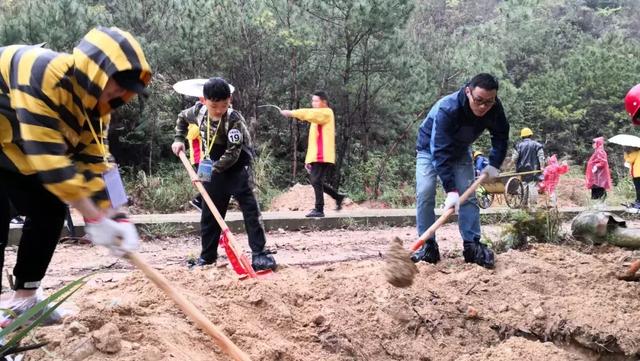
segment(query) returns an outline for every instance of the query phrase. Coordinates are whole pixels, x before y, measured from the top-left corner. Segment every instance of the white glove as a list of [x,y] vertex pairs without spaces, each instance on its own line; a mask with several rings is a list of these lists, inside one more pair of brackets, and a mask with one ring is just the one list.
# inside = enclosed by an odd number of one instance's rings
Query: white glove
[[598,166],[596,165],[594,165],[592,169],[592,173],[596,173],[598,169]]
[[455,214],[458,214],[460,204],[459,199],[459,193],[457,192],[448,192],[444,204],[444,210],[446,210],[454,206],[454,210]]
[[121,258],[125,253],[137,250],[139,246],[139,237],[135,226],[126,218],[115,221],[106,217],[95,220],[88,220],[85,229],[93,243],[104,246],[111,250],[112,254]]
[[495,178],[499,176],[500,170],[495,167],[488,165],[482,170],[481,174],[484,173],[486,173],[487,174],[489,178]]

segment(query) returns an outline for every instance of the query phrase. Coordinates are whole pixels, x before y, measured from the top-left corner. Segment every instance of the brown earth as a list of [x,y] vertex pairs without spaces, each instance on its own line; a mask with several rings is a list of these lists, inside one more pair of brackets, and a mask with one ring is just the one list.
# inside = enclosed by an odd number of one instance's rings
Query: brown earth
[[[270,211],[304,211],[309,210],[315,207],[315,196],[313,188],[311,185],[304,185],[297,183],[285,192],[273,198],[273,199],[268,209]],[[326,194],[324,194],[324,202],[326,210],[335,208],[335,200]],[[362,208],[347,197],[343,203],[343,209],[357,209]]]
[[[315,205],[315,198],[313,189],[311,185],[304,185],[297,183],[286,191],[274,198],[268,208],[269,211],[304,211],[312,209]],[[590,194],[588,190],[584,187],[584,180],[579,178],[570,178],[562,175],[560,181],[556,189],[558,200],[558,207],[574,207],[587,205]],[[344,209],[382,209],[391,208],[389,205],[381,201],[370,200],[359,203],[354,203],[351,199],[346,199],[344,205]],[[507,206],[502,195],[497,195],[491,207],[505,207]],[[331,197],[325,194],[324,197],[325,207],[328,209],[333,209],[335,202]],[[544,206],[546,201],[546,195],[540,194],[538,198],[538,202],[539,206]]]
[[[183,262],[188,253],[198,253],[199,241],[197,236],[159,239],[143,243],[140,254],[164,275],[254,360],[493,360],[637,360],[640,355],[640,297],[640,284],[620,281],[613,276],[629,261],[639,257],[640,253],[611,247],[589,247],[582,245],[535,245],[526,251],[511,251],[498,255],[496,270],[489,270],[462,262],[459,236],[455,224],[449,224],[437,232],[443,259],[437,266],[421,263],[413,285],[405,289],[394,288],[384,281],[382,255],[395,235],[404,239],[406,248],[415,237],[414,228],[397,228],[311,232],[273,232],[268,235],[269,244],[278,249],[277,257],[282,267],[272,278],[239,282],[229,268],[211,267],[188,271]],[[45,281],[47,292],[85,274],[99,271],[66,307],[75,313],[59,325],[41,328],[35,339],[51,341],[47,353],[36,351],[28,353],[28,360],[228,360],[207,336],[193,325],[164,294],[125,261],[110,257],[104,249],[88,246],[68,244],[58,248]],[[492,238],[501,230],[499,226],[485,226],[482,231]],[[14,264],[15,248],[7,249],[9,268]],[[246,236],[239,234],[240,243],[246,247]],[[631,225],[640,228],[640,222],[634,220]]]
[[586,189],[584,179],[576,178],[570,178],[562,175],[556,189],[556,192],[558,196],[558,207],[565,207],[586,206],[590,197],[590,190]]

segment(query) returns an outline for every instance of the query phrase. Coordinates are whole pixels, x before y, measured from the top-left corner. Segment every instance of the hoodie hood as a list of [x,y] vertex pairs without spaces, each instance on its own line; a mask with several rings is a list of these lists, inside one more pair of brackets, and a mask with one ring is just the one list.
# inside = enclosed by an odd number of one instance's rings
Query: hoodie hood
[[[74,68],[74,77],[81,93],[82,104],[87,109],[95,109],[99,98],[108,81],[115,73],[128,70],[140,71],[140,80],[145,86],[149,84],[152,74],[139,42],[129,33],[114,27],[97,27],[88,32],[73,50]],[[129,91],[122,97],[111,101],[110,106],[98,109],[100,115],[107,114],[113,109],[124,104],[134,96],[134,92]]]
[[598,137],[594,139],[593,140],[593,145],[594,149],[602,149],[604,145],[604,137]]

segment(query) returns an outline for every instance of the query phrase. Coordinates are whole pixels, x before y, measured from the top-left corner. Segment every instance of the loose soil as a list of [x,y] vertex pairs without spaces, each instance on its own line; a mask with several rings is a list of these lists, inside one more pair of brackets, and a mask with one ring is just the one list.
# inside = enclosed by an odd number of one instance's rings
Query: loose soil
[[[480,360],[637,360],[640,355],[640,297],[640,283],[618,281],[614,275],[640,253],[606,246],[594,247],[577,244],[559,245],[537,244],[524,251],[511,251],[498,255],[495,270],[489,270],[463,262],[457,226],[449,223],[437,232],[443,259],[437,266],[420,263],[413,285],[408,288],[395,288],[385,281],[382,256],[395,236],[401,237],[406,248],[416,239],[414,228],[397,228],[311,232],[273,232],[268,235],[269,245],[277,249],[281,268],[272,278],[238,281],[229,267],[207,267],[188,271],[183,262],[188,254],[199,252],[198,236],[156,239],[143,243],[140,254],[163,274],[216,325],[255,360],[459,360],[463,361]],[[37,340],[50,342],[46,352],[34,351],[27,354],[27,360],[228,360],[208,336],[196,328],[165,295],[125,261],[111,257],[104,249],[85,245],[62,244],[57,251],[44,283],[47,293],[80,276],[97,271],[89,283],[73,297],[67,307],[72,313],[63,324],[41,328],[36,335]],[[7,251],[8,268],[13,266],[16,250],[10,247]],[[498,225],[482,228],[492,238],[501,230]],[[246,249],[246,235],[238,235],[239,240]],[[640,227],[640,222],[634,221],[631,226]]]
[[[315,200],[314,191],[311,185],[303,185],[298,183],[273,199],[267,210],[270,211],[305,211],[314,208],[315,204]],[[589,190],[585,189],[583,179],[575,178],[561,177],[560,181],[556,189],[558,207],[574,207],[587,205],[590,195]],[[391,208],[389,205],[381,201],[370,200],[359,203],[354,203],[351,199],[346,199],[344,203],[344,209],[382,209]],[[502,195],[496,195],[491,207],[505,207],[507,206]],[[329,196],[324,194],[325,209],[333,209],[335,206],[335,201]],[[543,207],[548,200],[546,194],[540,194],[538,198],[538,205]]]
[[[315,195],[313,187],[310,185],[304,185],[297,183],[285,192],[275,197],[272,201],[268,209],[270,211],[304,211],[309,210],[315,207]],[[335,200],[326,194],[324,194],[324,199],[325,209],[334,209],[336,204]],[[343,203],[343,209],[358,209],[363,208],[348,198],[346,198]]]

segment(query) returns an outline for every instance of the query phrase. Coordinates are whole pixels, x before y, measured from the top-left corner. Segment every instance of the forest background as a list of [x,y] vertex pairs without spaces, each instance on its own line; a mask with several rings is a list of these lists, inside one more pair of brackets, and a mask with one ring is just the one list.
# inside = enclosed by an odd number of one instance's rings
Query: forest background
[[[308,183],[303,165],[309,125],[283,118],[273,110],[257,106],[271,103],[286,108],[310,107],[310,94],[317,89],[327,90],[336,116],[337,163],[330,182],[357,200],[378,199],[396,206],[412,206],[415,190],[415,140],[418,127],[432,104],[440,97],[458,89],[475,73],[489,72],[500,78],[500,96],[511,125],[511,146],[518,140],[521,127],[530,127],[549,155],[555,153],[572,164],[575,174],[582,174],[594,137],[624,133],[637,134],[624,112],[623,99],[628,89],[640,81],[640,1],[631,0],[269,0],[0,0],[0,46],[18,43],[32,44],[46,42],[47,48],[68,52],[89,29],[97,25],[116,26],[129,31],[140,40],[154,71],[150,97],[143,103],[137,100],[114,113],[109,140],[111,151],[127,172],[130,190],[149,211],[179,211],[193,193],[183,169],[170,150],[177,113],[195,102],[174,92],[170,85],[187,78],[222,76],[236,87],[232,105],[248,119],[258,152],[255,168],[257,187],[262,204],[295,182]],[[608,147],[615,182],[622,182],[626,174],[619,147]],[[478,150],[489,151],[489,136],[482,136],[475,146]]]

